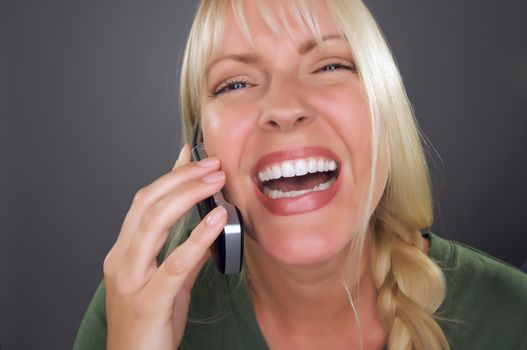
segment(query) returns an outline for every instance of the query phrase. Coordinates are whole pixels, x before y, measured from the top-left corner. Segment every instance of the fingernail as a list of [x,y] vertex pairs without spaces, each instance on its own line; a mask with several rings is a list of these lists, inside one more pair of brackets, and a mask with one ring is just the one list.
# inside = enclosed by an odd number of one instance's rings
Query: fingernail
[[207,175],[202,178],[202,180],[204,183],[211,184],[219,182],[225,179],[225,174],[223,171],[219,171],[211,174]]
[[226,215],[226,211],[224,207],[220,206],[219,207],[210,213],[206,220],[207,225],[210,226],[215,226],[222,220],[223,220]]
[[209,157],[202,160],[200,160],[197,164],[201,167],[206,168],[217,167],[219,164],[219,159],[216,157]]

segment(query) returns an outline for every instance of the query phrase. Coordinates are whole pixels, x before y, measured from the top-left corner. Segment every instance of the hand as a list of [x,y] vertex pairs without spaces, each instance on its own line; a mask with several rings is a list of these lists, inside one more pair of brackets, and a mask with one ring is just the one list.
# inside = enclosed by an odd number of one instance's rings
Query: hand
[[172,171],[158,179],[148,186],[138,191],[124,221],[117,241],[104,260],[104,275],[106,288],[107,325],[108,329],[107,349],[176,349],[183,337],[189,306],[191,290],[197,275],[210,254],[209,248],[226,224],[226,210],[222,207],[216,208],[193,230],[189,238],[169,255],[161,265],[157,266],[156,258],[166,241],[170,227],[198,202],[218,192],[225,185],[225,174],[220,169],[219,158],[211,157],[198,162],[190,162],[190,147],[185,145]]

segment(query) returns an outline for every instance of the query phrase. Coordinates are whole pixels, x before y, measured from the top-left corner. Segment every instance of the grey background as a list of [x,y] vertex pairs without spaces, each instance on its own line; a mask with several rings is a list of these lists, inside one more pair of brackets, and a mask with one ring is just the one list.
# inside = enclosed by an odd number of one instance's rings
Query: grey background
[[[35,1],[1,0],[0,5],[0,270],[0,348],[5,349],[70,349],[81,317],[94,290],[102,276],[102,260],[115,240],[131,199],[136,191],[169,170],[178,152],[177,73],[184,41],[195,6],[194,1],[154,1],[118,0],[89,2],[48,0]],[[412,0],[392,1],[368,0],[368,4],[380,23],[396,56],[420,125],[439,155],[431,155],[437,209],[434,230],[445,237],[463,241],[517,266],[527,258],[527,231],[524,226],[527,170],[526,160],[527,74],[527,3],[522,0],[490,1],[474,0],[428,1]]]

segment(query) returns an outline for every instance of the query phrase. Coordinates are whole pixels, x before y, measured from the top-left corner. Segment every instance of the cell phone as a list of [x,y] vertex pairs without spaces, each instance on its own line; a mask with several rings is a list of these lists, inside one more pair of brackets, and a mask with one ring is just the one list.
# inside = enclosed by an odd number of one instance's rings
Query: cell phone
[[[221,190],[212,196],[205,199],[197,204],[197,208],[201,219],[205,218],[207,214],[215,208],[220,205],[226,209],[228,217],[227,223],[222,231],[211,247],[211,252],[216,266],[219,271],[224,274],[230,274],[239,273],[242,267],[243,251],[243,223],[241,214],[238,208],[232,205],[226,201]],[[199,123],[194,130],[192,142],[192,161],[199,161],[208,157],[204,147],[202,133]]]

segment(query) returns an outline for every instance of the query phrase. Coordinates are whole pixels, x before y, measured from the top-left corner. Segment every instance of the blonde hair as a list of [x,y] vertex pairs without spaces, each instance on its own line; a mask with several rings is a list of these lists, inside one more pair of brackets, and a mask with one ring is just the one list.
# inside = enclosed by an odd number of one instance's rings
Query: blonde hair
[[[375,210],[371,218],[364,217],[361,233],[369,226],[373,229],[371,270],[378,293],[378,309],[388,336],[388,349],[448,349],[449,345],[434,316],[445,297],[445,281],[441,270],[423,251],[420,230],[432,225],[432,202],[428,171],[420,136],[401,78],[391,53],[377,24],[361,0],[326,0],[325,4],[352,52],[369,102],[372,129],[371,140],[371,178],[366,213]],[[188,40],[182,64],[180,92],[180,100],[183,137],[188,143],[191,139],[191,131],[200,115],[200,103],[203,79],[207,64],[222,43],[226,15],[230,5],[247,40],[252,41],[243,12],[242,0],[203,0],[198,9]],[[279,19],[288,32],[289,26],[285,16],[286,11],[307,28],[317,40],[321,40],[315,1],[307,0],[274,1],[277,6]],[[386,188],[378,205],[372,209],[374,182],[379,151],[387,151],[390,165]],[[277,33],[276,19],[269,10],[268,1],[256,0],[261,15],[271,29]],[[360,248],[364,240],[363,234],[358,237]],[[381,150],[380,140],[384,140]]]

